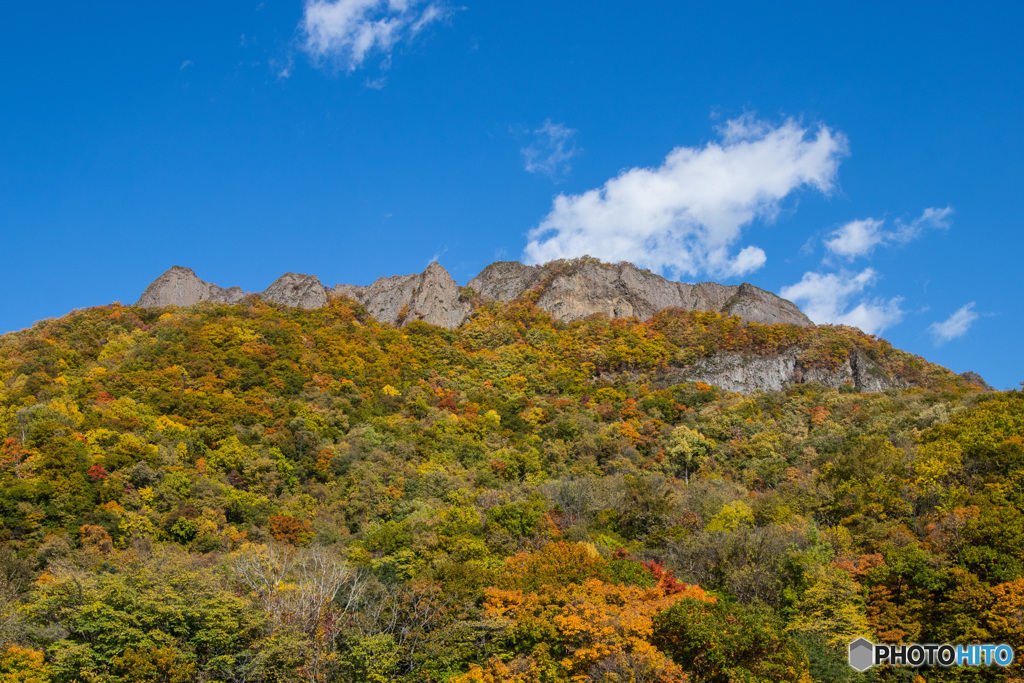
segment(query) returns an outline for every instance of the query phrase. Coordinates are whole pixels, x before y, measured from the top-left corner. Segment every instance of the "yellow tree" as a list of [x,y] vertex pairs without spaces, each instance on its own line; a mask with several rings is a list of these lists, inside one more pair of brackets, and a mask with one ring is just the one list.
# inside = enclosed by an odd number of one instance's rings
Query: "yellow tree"
[[0,657],[0,681],[7,683],[49,683],[50,679],[42,652],[14,645],[10,645]]
[[787,631],[807,634],[823,640],[834,648],[842,648],[858,637],[869,635],[869,630],[858,585],[845,571],[814,565],[808,572],[807,578],[809,585],[795,605],[796,614],[787,627]]

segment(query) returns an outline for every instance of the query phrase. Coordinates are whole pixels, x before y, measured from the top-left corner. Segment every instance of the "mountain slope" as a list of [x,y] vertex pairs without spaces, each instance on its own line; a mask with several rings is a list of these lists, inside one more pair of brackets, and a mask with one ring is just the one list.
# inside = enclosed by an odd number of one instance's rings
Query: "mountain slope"
[[[697,682],[707,673],[695,650],[754,681],[832,680],[845,666],[845,643],[862,633],[882,643],[903,633],[927,643],[987,636],[1022,648],[1016,616],[1024,602],[1024,497],[1024,400],[1018,392],[986,392],[946,370],[848,327],[746,324],[737,316],[667,307],[649,318],[558,320],[529,300],[477,302],[470,319],[453,331],[414,320],[401,327],[379,322],[354,298],[340,296],[315,309],[260,301],[159,308],[111,306],[82,310],[0,338],[0,669],[57,683],[79,680],[304,680],[487,681],[537,678],[562,683],[594,676]],[[750,373],[775,358],[803,374],[782,390],[738,394],[682,376],[736,360]],[[883,392],[860,393],[858,386],[881,376],[890,384]],[[303,297],[310,291],[294,280],[282,282],[283,295]]]

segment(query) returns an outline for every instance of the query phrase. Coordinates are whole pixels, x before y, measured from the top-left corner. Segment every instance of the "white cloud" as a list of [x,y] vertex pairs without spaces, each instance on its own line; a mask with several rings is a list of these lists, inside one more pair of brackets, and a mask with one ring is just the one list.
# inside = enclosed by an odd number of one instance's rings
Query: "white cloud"
[[387,62],[397,43],[413,38],[430,24],[443,19],[448,13],[446,6],[439,2],[426,2],[422,0],[306,0],[303,18],[300,26],[305,38],[303,48],[318,62],[330,61],[350,72],[360,67],[370,55],[379,54]]
[[909,223],[897,221],[897,229],[891,236],[893,240],[903,243],[909,242],[916,238],[926,229],[948,229],[950,225],[949,217],[953,212],[952,208],[948,206],[941,209],[931,207],[924,210],[920,216]]
[[578,152],[572,144],[572,139],[577,131],[569,128],[563,124],[555,124],[548,118],[541,128],[533,131],[535,137],[532,143],[521,150],[525,163],[526,171],[532,173],[542,173],[553,177],[566,174],[570,169],[570,160]]
[[851,259],[855,257],[868,255],[877,246],[883,243],[886,239],[886,235],[880,231],[883,221],[868,219],[852,221],[832,233],[832,239],[824,241],[826,248],[833,253]]
[[900,307],[903,298],[864,300],[854,304],[852,300],[877,281],[877,273],[870,267],[858,273],[841,272],[825,274],[807,271],[799,283],[782,288],[779,295],[798,304],[809,318],[817,324],[843,324],[857,327],[870,334],[877,334],[901,320],[904,314]]
[[767,257],[763,249],[755,246],[747,246],[740,251],[735,258],[728,262],[722,273],[731,276],[741,276],[749,272],[752,272],[760,268],[766,263]]
[[[901,320],[904,314],[900,307],[903,298],[862,300],[855,303],[854,299],[877,280],[877,274],[871,267],[855,275],[844,271],[826,274],[807,271],[799,283],[782,289],[781,295],[803,305],[805,313],[817,323],[840,323],[859,327],[866,332],[876,334]],[[917,238],[927,229],[948,229],[953,209],[929,207],[920,216],[908,222],[896,219],[894,231],[883,230],[884,221],[871,218],[851,221],[833,232],[824,244],[829,253],[851,261],[859,257],[867,257],[879,246],[894,244],[905,244]],[[962,309],[948,321],[928,329],[941,339],[940,325],[951,325],[957,315],[966,312]],[[826,257],[822,265],[830,264]],[[970,324],[973,317],[965,322]],[[976,316],[968,311],[967,315]]]
[[921,215],[908,223],[901,220],[895,222],[896,227],[894,231],[882,231],[884,221],[871,218],[852,221],[831,233],[831,238],[823,242],[830,253],[849,259],[867,256],[878,246],[891,243],[906,244],[920,236],[925,229],[948,229],[952,207],[938,208],[931,207],[924,210]]
[[935,337],[936,343],[941,344],[962,336],[967,332],[975,320],[980,316],[972,310],[976,302],[970,302],[959,309],[943,322],[936,322],[929,326],[928,331]]
[[550,212],[531,233],[522,258],[529,263],[589,255],[613,261],[627,260],[653,270],[692,275],[703,272],[739,276],[757,269],[766,262],[764,250],[749,245],[733,256],[732,250],[746,226],[758,218],[770,220],[777,214],[780,200],[805,185],[826,193],[833,188],[839,161],[848,151],[845,136],[822,126],[811,132],[792,119],[776,127],[748,115],[728,122],[718,130],[722,139],[699,147],[677,147],[658,168],[631,168],[597,188],[578,195],[558,195]]

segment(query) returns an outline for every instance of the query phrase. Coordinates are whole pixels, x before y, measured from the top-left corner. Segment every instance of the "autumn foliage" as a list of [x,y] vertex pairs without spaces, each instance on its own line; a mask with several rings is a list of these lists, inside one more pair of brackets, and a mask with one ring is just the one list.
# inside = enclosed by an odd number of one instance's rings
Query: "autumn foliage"
[[[0,338],[0,676],[3,680],[124,683],[139,681],[576,681],[849,681],[843,641],[860,634],[881,642],[1005,642],[1024,650],[1024,397],[1018,392],[983,392],[950,372],[850,328],[751,324],[713,313],[666,309],[651,319],[556,321],[528,301],[480,304],[471,320],[454,331],[415,322],[401,328],[377,323],[360,304],[342,297],[317,310],[288,309],[260,302],[159,309],[112,306],[82,310]],[[855,353],[911,388],[869,395],[805,382],[780,392],[730,393],[706,383],[677,382],[679,368],[721,352],[756,354],[797,353],[804,368],[838,368]],[[985,672],[985,681],[1021,678],[1016,666]],[[957,670],[934,670],[927,680],[957,680]]]
[[683,599],[714,601],[698,586],[685,586],[668,593],[660,583],[646,588],[606,582],[608,565],[590,546],[555,542],[534,553],[517,555],[506,562],[506,583],[517,588],[485,588],[483,617],[503,628],[493,647],[506,655],[492,657],[485,665],[472,667],[466,675],[453,679],[458,683],[494,680],[521,675],[536,676],[536,680],[601,680],[608,677],[670,682],[687,680],[683,670],[650,643],[653,617]]

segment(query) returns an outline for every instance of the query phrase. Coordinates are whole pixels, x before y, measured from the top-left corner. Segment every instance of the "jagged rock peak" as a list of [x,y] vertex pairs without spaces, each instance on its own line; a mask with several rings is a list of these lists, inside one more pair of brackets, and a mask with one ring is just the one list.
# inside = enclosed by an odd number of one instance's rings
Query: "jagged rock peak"
[[[573,321],[599,313],[612,318],[635,317],[646,319],[668,306],[738,315],[748,321],[808,325],[812,323],[793,303],[750,284],[727,286],[711,282],[689,284],[671,281],[629,263],[608,264],[586,257],[534,266],[508,261],[491,264],[470,281],[468,287],[482,298],[509,302],[530,292],[538,306],[560,320]],[[460,296],[460,288],[445,269],[434,261],[423,273],[381,278],[369,286],[339,285],[327,290],[316,276],[285,273],[260,294],[265,300],[283,305],[313,309],[326,305],[329,297],[348,296],[361,304],[379,321],[402,325],[417,320],[452,329],[466,321],[472,311],[471,296]],[[245,296],[238,286],[227,290],[199,279],[190,269],[175,266],[158,278],[139,299],[139,306],[190,305],[204,300],[237,303]]]
[[261,296],[264,300],[287,306],[314,309],[327,305],[327,296],[326,289],[315,275],[307,275],[288,272],[281,276],[262,292]]
[[977,373],[973,371],[966,371],[961,373],[958,375],[966,381],[979,387],[986,391],[995,391],[995,389],[991,386]]
[[143,307],[188,306],[204,301],[220,302],[234,304],[242,300],[244,293],[238,286],[224,289],[214,284],[203,281],[189,268],[174,265],[151,283],[142,294],[136,305]]
[[747,321],[808,325],[812,322],[791,302],[747,283],[737,286],[727,286],[709,282],[694,284],[674,282],[629,263],[609,264],[585,257],[569,261],[556,261],[536,266],[527,266],[517,262],[497,262],[488,266],[469,282],[469,287],[484,297],[501,301],[513,300],[532,290],[541,290],[536,304],[557,318],[565,320],[577,320],[599,312],[613,318],[634,316],[648,318],[661,309],[670,306],[740,315]]
[[417,320],[452,329],[458,326],[468,318],[471,308],[469,303],[460,300],[458,285],[446,270],[436,262],[432,262],[423,273],[380,278],[369,286],[337,285],[330,290],[333,296],[347,296],[361,303],[377,320],[402,325]]
[[735,292],[720,310],[720,312],[741,316],[744,320],[765,323],[788,323],[804,326],[814,324],[794,303],[775,294],[748,283],[743,283],[735,288]]

